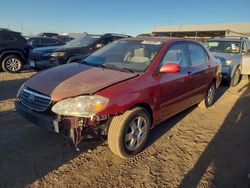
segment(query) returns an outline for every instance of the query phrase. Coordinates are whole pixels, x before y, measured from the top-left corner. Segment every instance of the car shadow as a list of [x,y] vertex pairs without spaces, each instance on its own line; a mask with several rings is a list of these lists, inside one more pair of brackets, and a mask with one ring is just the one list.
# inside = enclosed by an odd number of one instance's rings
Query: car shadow
[[250,144],[250,128],[249,124],[250,120],[250,87],[249,83],[241,87],[238,91],[245,90],[230,111],[216,134],[205,149],[194,166],[185,176],[180,185],[181,188],[190,187],[198,187],[201,180],[205,177],[208,169],[212,180],[209,180],[212,187],[247,187],[247,177],[250,172],[250,152],[249,148]]
[[[179,122],[193,111],[199,105],[195,105],[183,111],[172,117],[161,123],[155,127],[151,130],[147,145],[146,147],[148,147],[152,145],[153,143],[159,139],[167,132]],[[215,98],[215,103],[220,99],[229,88],[225,86],[221,85],[216,91]],[[170,135],[169,135],[170,137],[172,136]]]
[[80,155],[83,153],[93,149],[102,144],[102,140],[90,140],[80,143],[80,152],[76,151],[69,141],[62,136],[48,131],[31,124],[19,116],[17,112],[11,111],[0,111],[0,187],[25,187],[40,178]]
[[[0,81],[0,87],[1,91],[0,92],[1,92],[0,97],[0,101],[6,100],[10,99],[15,98],[19,88],[20,88],[20,86],[28,79],[19,79],[15,80],[6,80]],[[17,89],[12,89],[15,88]]]

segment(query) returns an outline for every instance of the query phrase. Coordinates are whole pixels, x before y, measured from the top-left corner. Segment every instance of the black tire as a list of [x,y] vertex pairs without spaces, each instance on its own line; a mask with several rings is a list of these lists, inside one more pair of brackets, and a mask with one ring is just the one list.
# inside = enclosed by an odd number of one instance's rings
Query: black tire
[[208,88],[205,94],[205,96],[203,100],[199,103],[199,107],[204,108],[208,108],[213,105],[215,97],[215,84],[213,83],[211,83]]
[[[113,153],[123,158],[128,158],[133,156],[137,154],[144,148],[148,138],[150,130],[151,124],[151,117],[146,109],[139,107],[137,107],[132,109],[125,112],[124,114],[116,116],[113,118],[109,127],[108,134],[108,141],[109,147]],[[134,148],[132,147],[132,143],[134,143]],[[141,139],[144,139],[139,142],[137,141]],[[138,129],[134,129],[136,126],[137,128]],[[143,122],[139,125],[140,123],[138,122]],[[141,129],[140,129],[137,127],[141,127]]]
[[233,87],[237,86],[240,81],[241,77],[241,73],[239,68],[237,68],[234,73],[232,79],[231,77],[230,83],[229,83],[231,87]]
[[37,72],[41,71],[43,69],[41,69],[37,67],[32,67],[30,68]]
[[9,55],[5,57],[2,62],[2,69],[6,72],[12,73],[16,73],[23,69],[23,63],[24,63],[22,59],[19,56],[15,55]]

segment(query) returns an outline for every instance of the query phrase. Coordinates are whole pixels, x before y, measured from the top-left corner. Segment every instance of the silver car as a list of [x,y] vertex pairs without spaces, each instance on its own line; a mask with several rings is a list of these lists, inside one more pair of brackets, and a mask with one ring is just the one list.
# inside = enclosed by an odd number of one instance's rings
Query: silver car
[[248,38],[244,37],[229,37],[227,38],[217,38],[209,39],[205,44],[206,46],[215,57],[216,58],[220,59],[222,63],[222,75],[223,79],[227,81],[229,85],[233,87],[237,85],[239,82],[242,74],[250,75],[250,42]]

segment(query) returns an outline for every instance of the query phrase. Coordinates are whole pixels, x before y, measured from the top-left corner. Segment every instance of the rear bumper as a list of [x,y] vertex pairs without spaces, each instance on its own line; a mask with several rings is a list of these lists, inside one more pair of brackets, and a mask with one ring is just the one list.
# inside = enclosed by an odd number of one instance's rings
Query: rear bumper
[[15,104],[16,109],[19,114],[27,120],[36,125],[40,127],[45,128],[51,131],[59,133],[59,120],[57,116],[50,116],[39,113],[31,110],[24,106],[18,101],[16,101]]

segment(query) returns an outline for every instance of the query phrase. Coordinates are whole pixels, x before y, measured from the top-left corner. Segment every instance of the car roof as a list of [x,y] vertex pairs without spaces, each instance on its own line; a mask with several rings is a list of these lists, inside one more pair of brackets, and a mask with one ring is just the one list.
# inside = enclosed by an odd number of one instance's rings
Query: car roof
[[44,39],[48,39],[57,40],[55,39],[50,37],[36,36],[28,36],[25,38],[32,39],[37,38]]
[[148,37],[135,37],[125,39],[127,40],[141,40],[148,41],[159,42],[166,43],[172,41],[191,41],[199,43],[196,41],[195,41],[188,39],[184,38],[170,37],[150,37],[146,36]]

